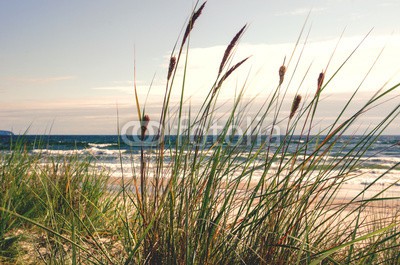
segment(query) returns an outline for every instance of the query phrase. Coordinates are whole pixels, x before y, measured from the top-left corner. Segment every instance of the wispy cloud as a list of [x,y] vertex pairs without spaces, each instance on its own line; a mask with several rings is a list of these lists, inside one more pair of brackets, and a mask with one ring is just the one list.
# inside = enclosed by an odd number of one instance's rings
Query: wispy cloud
[[350,14],[349,14],[348,18],[353,21],[358,21],[363,18],[367,17],[367,14],[362,13],[358,12],[354,12]]
[[31,84],[45,84],[59,82],[68,80],[72,80],[78,78],[75,76],[55,76],[51,77],[26,77],[12,77],[8,79],[14,82],[17,82]]
[[385,1],[381,1],[379,4],[380,6],[385,7],[389,7],[398,6],[400,4],[398,0],[387,0]]
[[315,13],[316,12],[321,12],[327,9],[322,7],[318,8],[310,8],[304,7],[306,8],[299,8],[285,12],[283,12],[275,14],[277,16],[293,16],[304,15],[311,11],[311,12]]
[[[149,90],[149,89],[156,94],[160,95],[164,92],[165,84],[160,83],[154,84],[146,83],[145,81],[141,81],[136,85],[139,94],[146,96],[146,95]],[[124,85],[120,84],[122,85],[117,85],[103,86],[90,88],[93,90],[101,91],[120,92],[132,95],[134,93],[134,89],[133,84],[128,85]],[[117,84],[116,82],[113,83]]]
[[[385,50],[377,64],[364,84],[361,90],[372,91],[380,87],[400,69],[396,60],[400,54],[398,47],[400,43],[400,36],[394,35],[392,36],[372,36],[367,39],[354,55],[351,60],[330,83],[328,90],[336,93],[341,92],[346,92],[357,86],[369,69],[382,47],[386,46]],[[224,88],[220,90],[220,97],[230,99],[236,88],[240,90],[240,84],[246,82],[249,87],[247,94],[255,95],[262,94],[278,82],[279,77],[277,72],[285,56],[291,53],[294,43],[270,44],[251,44],[241,43],[235,56],[234,62],[251,55],[250,60],[233,74],[225,83]],[[205,48],[194,48],[190,50],[191,60],[188,64],[187,72],[190,77],[186,80],[184,96],[194,96],[193,100],[198,100],[206,96],[215,78],[215,71],[220,63],[221,57],[215,55],[221,50],[220,46]],[[303,83],[301,90],[315,89],[317,76],[326,65],[337,43],[337,39],[309,41],[306,46],[288,91],[294,93],[298,88],[295,84]],[[330,77],[334,72],[363,38],[363,36],[343,37],[326,74]],[[288,69],[287,75],[291,76],[293,69],[293,62]],[[307,76],[302,80],[310,64],[312,64]],[[179,98],[179,89],[172,91]],[[175,80],[181,80],[182,76],[178,74]],[[397,80],[400,76],[396,75],[393,81]],[[150,98],[154,95],[150,93]],[[296,53],[296,57],[300,54]]]
[[91,89],[96,90],[102,90],[115,91],[127,93],[131,93],[133,91],[133,87],[131,86],[103,86],[101,87],[95,87]]
[[[49,123],[55,120],[54,132],[67,133],[115,133],[117,107],[121,123],[136,118],[132,81],[115,81],[92,87],[93,93],[85,98],[73,99],[66,99],[59,101],[29,101],[17,103],[10,101],[2,103],[0,115],[1,125],[5,128],[15,128],[16,132],[25,130],[33,120],[39,133]],[[319,106],[322,127],[330,121],[346,102],[351,92],[358,87],[383,46],[387,46],[380,60],[367,79],[360,91],[371,94],[378,89],[395,73],[400,69],[397,60],[400,55],[400,35],[391,36],[371,36],[366,41],[329,84],[324,92],[325,98]],[[278,70],[284,57],[292,52],[294,43],[272,44],[257,44],[241,43],[233,59],[233,63],[252,54],[251,59],[233,74],[229,78],[220,90],[219,99],[221,105],[226,103],[226,108],[218,108],[221,118],[233,100],[233,96],[246,83],[246,97],[255,100],[250,110],[256,113],[279,82]],[[298,92],[307,100],[307,96],[315,93],[317,79],[320,72],[326,65],[338,39],[309,41],[295,71],[295,63],[300,53],[296,53],[294,61],[289,65],[284,85],[288,84],[289,77],[294,74],[283,109],[289,112],[292,96]],[[199,108],[215,81],[216,74],[225,46],[214,46],[205,48],[194,48],[190,50],[190,60],[187,66],[187,74],[190,78],[186,78],[184,100],[194,108]],[[326,79],[328,80],[364,36],[353,36],[342,39],[328,70]],[[146,111],[153,117],[159,115],[165,89],[165,84],[158,80],[153,85],[146,103]],[[176,113],[180,96],[183,77],[182,72],[178,71],[171,99],[176,101],[171,103],[171,113]],[[391,105],[385,104],[375,110],[372,114],[368,113],[362,121],[366,123],[375,122],[374,117],[397,106],[399,98],[392,97]],[[139,81],[137,86],[141,105],[145,103],[151,80]],[[365,101],[367,96],[359,94],[358,101],[353,101],[354,111]],[[301,87],[296,86],[301,83],[311,63],[311,67]],[[398,82],[400,76],[396,75],[391,82]],[[397,133],[394,127],[387,132]]]

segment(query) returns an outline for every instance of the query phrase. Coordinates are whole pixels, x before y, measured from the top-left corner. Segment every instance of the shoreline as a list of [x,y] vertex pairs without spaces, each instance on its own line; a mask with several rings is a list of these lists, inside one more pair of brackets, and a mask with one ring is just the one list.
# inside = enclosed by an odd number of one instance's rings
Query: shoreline
[[[368,207],[383,208],[396,208],[400,211],[400,190],[400,186],[396,185],[378,184],[374,184],[366,190],[365,189],[368,185],[364,184],[344,183],[341,184],[336,193],[334,199],[331,203],[332,206],[337,206],[352,203],[352,205],[361,204],[369,199]],[[242,181],[237,188],[237,192],[243,194],[253,189],[259,181],[253,180],[249,182],[247,181]],[[108,183],[112,190],[118,190],[122,185],[122,177],[110,177]],[[124,180],[126,181],[125,185],[133,185],[133,177],[125,177]],[[151,178],[147,178],[149,187],[151,187],[151,182],[155,179]],[[167,183],[168,179],[164,177],[164,184]],[[140,180],[137,178],[137,185],[140,186]]]

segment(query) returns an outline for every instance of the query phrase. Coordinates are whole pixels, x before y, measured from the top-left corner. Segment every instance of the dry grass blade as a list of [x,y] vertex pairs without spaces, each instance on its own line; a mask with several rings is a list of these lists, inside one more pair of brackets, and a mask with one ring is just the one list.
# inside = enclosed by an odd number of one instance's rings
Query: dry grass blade
[[193,28],[195,22],[201,14],[203,9],[204,9],[206,2],[204,2],[199,8],[198,10],[194,12],[190,19],[186,28],[182,42],[181,47],[183,47],[190,33]]
[[136,72],[136,55],[135,55],[136,53],[134,48],[134,88],[135,98],[137,110],[139,120],[141,120],[141,114],[139,101],[137,92],[136,79],[137,81]]
[[220,75],[233,49],[236,45],[238,41],[242,35],[247,26],[248,25],[246,25],[241,28],[241,29],[234,37],[229,44],[224,53],[223,58],[220,65],[219,69],[219,73]]

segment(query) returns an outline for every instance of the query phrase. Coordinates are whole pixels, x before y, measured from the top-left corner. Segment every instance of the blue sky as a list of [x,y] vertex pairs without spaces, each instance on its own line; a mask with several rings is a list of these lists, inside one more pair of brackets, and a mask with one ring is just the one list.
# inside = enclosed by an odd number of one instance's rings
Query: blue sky
[[[116,118],[117,103],[121,122],[136,118],[132,92],[134,45],[136,49],[137,76],[141,99],[146,96],[148,87],[155,73],[155,81],[148,102],[152,116],[157,114],[165,79],[168,56],[195,2],[186,0],[130,1],[75,1],[23,0],[17,1],[0,1],[0,129],[12,130],[17,133],[23,132],[30,126],[30,133],[45,133],[52,125],[52,134],[113,134],[117,132]],[[396,0],[334,0],[320,1],[210,0],[194,29],[191,41],[189,76],[192,83],[188,84],[187,98],[192,97],[194,106],[211,84],[212,78],[225,46],[233,36],[246,22],[250,24],[237,53],[237,59],[252,54],[251,61],[231,81],[240,84],[251,70],[252,89],[249,96],[262,94],[263,89],[275,87],[277,78],[276,72],[285,56],[289,56],[309,10],[313,9],[307,28],[312,24],[309,42],[299,68],[300,73],[312,62],[310,77],[305,86],[311,87],[319,73],[325,66],[341,32],[346,27],[345,35],[333,60],[330,75],[369,30],[374,28],[371,35],[336,83],[332,83],[332,89],[327,91],[325,108],[320,111],[327,117],[334,117],[335,113],[330,106],[343,103],[349,91],[356,88],[382,47],[387,46],[379,62],[364,86],[360,98],[377,89],[387,80],[392,78],[392,83],[400,82],[398,59],[400,55],[400,21],[398,17],[400,2]],[[382,111],[369,114],[362,122],[365,127],[378,120]],[[398,134],[398,118],[387,133]],[[393,107],[399,104],[399,98],[394,98],[387,106]],[[221,93],[221,99],[229,98],[231,92]],[[299,82],[299,76],[293,83]]]

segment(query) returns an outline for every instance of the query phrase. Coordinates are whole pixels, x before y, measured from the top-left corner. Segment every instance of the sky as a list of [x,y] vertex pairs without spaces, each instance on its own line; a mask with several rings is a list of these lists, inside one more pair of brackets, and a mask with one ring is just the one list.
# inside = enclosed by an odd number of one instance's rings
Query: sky
[[[133,91],[133,65],[136,60],[137,84],[140,100],[146,103],[148,113],[153,117],[159,113],[165,86],[169,55],[196,2],[189,0],[155,0],[151,1],[119,0],[78,1],[28,0],[13,1],[1,0],[0,5],[0,130],[11,130],[15,133],[46,134],[116,134],[118,130],[117,119],[120,125],[136,119]],[[220,102],[231,100],[236,90],[246,86],[246,99],[256,98],[254,110],[276,86],[279,79],[278,70],[286,55],[288,62],[307,15],[311,11],[303,36],[288,69],[284,87],[288,88],[287,113],[290,108],[290,100],[297,91],[305,97],[314,93],[319,72],[325,68],[343,31],[343,36],[326,73],[328,79],[372,28],[373,29],[361,46],[327,87],[323,95],[319,110],[319,123],[321,127],[332,122],[353,91],[358,87],[380,53],[384,49],[378,61],[362,85],[353,105],[349,109],[349,115],[386,83],[386,88],[400,82],[400,22],[398,18],[400,0],[336,0],[316,1],[296,0],[280,1],[258,0],[209,0],[191,35],[186,88],[184,97],[194,108],[201,103],[214,81],[219,64],[226,46],[242,25],[249,24],[235,55],[234,62],[251,55],[248,62],[232,76],[221,90]],[[366,114],[359,121],[360,131],[375,124],[389,111],[400,104],[398,89],[390,97],[389,101]],[[387,130],[386,134],[400,134],[400,123],[398,117]],[[179,93],[174,89],[172,105],[179,101]],[[304,83],[300,84],[309,67]],[[304,46],[297,68],[295,67]],[[288,80],[293,74],[293,78],[289,85]]]

